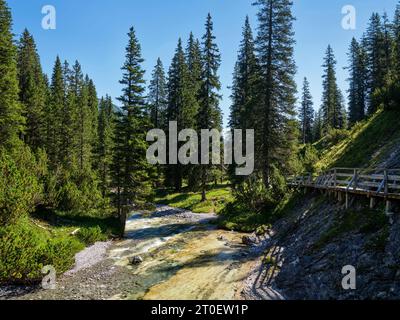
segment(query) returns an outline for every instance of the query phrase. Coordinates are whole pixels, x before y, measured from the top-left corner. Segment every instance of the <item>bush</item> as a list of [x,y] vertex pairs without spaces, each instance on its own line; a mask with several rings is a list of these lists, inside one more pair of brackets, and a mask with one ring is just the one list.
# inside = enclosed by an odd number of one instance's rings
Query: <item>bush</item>
[[27,220],[23,219],[15,224],[4,227],[0,227],[0,283],[34,283],[40,281],[43,276],[41,272],[43,266],[50,265],[54,267],[58,274],[66,271],[74,264],[74,255],[84,247],[78,240],[70,237],[52,238],[45,232],[29,224]]
[[107,236],[103,234],[101,229],[98,225],[94,227],[84,228],[80,230],[78,234],[78,238],[84,243],[88,245],[91,245],[97,242],[107,240]]
[[272,166],[270,180],[270,188],[266,187],[261,177],[257,175],[250,176],[242,183],[236,186],[234,190],[234,194],[236,201],[242,205],[250,211],[260,212],[275,206],[285,194],[286,190],[286,182],[284,178],[276,167]]
[[373,104],[379,107],[379,106],[383,105],[386,110],[399,110],[400,98],[400,82],[398,76],[391,79],[389,79],[384,87],[376,90],[373,95]]
[[315,166],[318,161],[319,161],[319,157],[318,150],[312,145],[306,145],[300,152],[300,157],[303,169],[303,172],[314,173],[316,170]]
[[344,140],[349,137],[350,133],[348,130],[344,129],[334,129],[330,128],[327,133],[326,138],[327,141],[330,146],[335,145],[340,142]]
[[60,167],[48,177],[46,187],[49,192],[50,197],[47,202],[54,204],[53,208],[65,211],[85,212],[91,209],[96,209],[104,207],[104,200],[98,187],[98,182],[95,174],[90,169],[80,173],[77,168],[66,168]]
[[7,151],[4,149],[0,149],[0,225],[4,225],[13,223],[22,217],[33,211],[43,198],[43,189],[42,185],[39,181],[39,177],[38,166],[35,158],[28,147],[22,146],[13,151]]

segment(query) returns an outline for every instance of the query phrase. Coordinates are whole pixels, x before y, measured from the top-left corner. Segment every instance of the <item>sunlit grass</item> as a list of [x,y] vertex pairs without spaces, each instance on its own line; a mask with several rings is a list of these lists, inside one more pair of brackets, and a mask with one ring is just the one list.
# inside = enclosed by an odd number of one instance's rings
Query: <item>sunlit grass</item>
[[218,214],[220,212],[224,209],[226,205],[234,200],[231,189],[229,185],[220,185],[216,186],[210,186],[207,192],[207,201],[203,202],[201,200],[201,192],[192,192],[172,193],[165,195],[165,193],[156,197],[155,202],[159,204],[169,205],[170,206],[189,210],[195,213],[214,213]]
[[320,159],[315,166],[318,171],[333,167],[365,168],[374,167],[381,163],[388,155],[388,154],[395,144],[400,144],[399,116],[397,112],[385,111],[379,111],[372,117],[354,126],[348,133],[345,139],[337,143],[327,147],[320,147],[325,142],[322,140],[314,144],[317,149],[321,150]]

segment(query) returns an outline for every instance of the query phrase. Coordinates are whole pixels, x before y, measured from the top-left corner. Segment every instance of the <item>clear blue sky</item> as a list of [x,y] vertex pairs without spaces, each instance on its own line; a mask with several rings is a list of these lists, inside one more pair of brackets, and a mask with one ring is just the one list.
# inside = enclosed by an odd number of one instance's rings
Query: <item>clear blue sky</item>
[[[250,16],[253,29],[257,27],[256,12],[257,8],[252,6],[252,0],[83,0],[7,0],[12,9],[14,24],[14,33],[18,36],[26,26],[33,34],[37,43],[44,71],[50,75],[56,55],[71,62],[78,59],[87,73],[94,79],[100,96],[107,93],[116,98],[120,93],[120,86],[118,82],[121,77],[120,69],[124,58],[124,51],[127,41],[126,34],[130,26],[134,26],[141,43],[147,80],[158,56],[168,68],[179,37],[186,39],[191,30],[197,37],[201,37],[204,31],[204,23],[208,11],[213,15],[215,32],[222,57],[220,76],[223,87],[222,109],[226,120],[229,112],[229,98],[232,73],[241,36],[241,30],[246,14]],[[295,29],[297,42],[295,56],[298,68],[297,80],[300,90],[302,79],[305,75],[309,78],[316,108],[319,108],[321,97],[321,68],[323,56],[328,44],[333,46],[338,62],[338,79],[340,87],[343,91],[347,90],[347,73],[343,68],[347,63],[347,49],[353,36],[360,37],[365,30],[370,14],[375,11],[381,13],[385,11],[392,17],[397,0],[294,0]],[[57,30],[43,30],[41,26],[42,15],[41,8],[47,4],[55,6],[57,13]],[[357,30],[344,30],[341,25],[343,5],[353,4],[357,11]]]

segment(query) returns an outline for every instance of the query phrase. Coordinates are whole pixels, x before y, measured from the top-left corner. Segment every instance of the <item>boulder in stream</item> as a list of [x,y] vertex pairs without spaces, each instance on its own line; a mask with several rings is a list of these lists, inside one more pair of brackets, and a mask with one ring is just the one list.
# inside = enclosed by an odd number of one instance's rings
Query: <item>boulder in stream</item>
[[254,236],[250,236],[246,235],[242,237],[242,243],[248,246],[252,246],[256,244],[257,242],[257,238]]
[[135,256],[129,259],[129,263],[132,265],[137,265],[143,263],[143,258],[140,256]]

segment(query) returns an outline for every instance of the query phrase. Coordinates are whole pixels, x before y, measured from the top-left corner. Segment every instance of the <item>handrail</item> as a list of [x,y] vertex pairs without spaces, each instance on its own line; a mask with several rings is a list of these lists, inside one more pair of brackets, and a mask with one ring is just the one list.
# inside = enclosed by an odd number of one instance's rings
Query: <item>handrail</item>
[[382,168],[369,169],[367,168],[331,168],[314,177],[312,173],[307,173],[301,176],[295,176],[288,179],[288,186],[308,187],[320,189],[327,189],[372,195],[395,198],[400,200],[400,169],[396,168],[392,169]]

